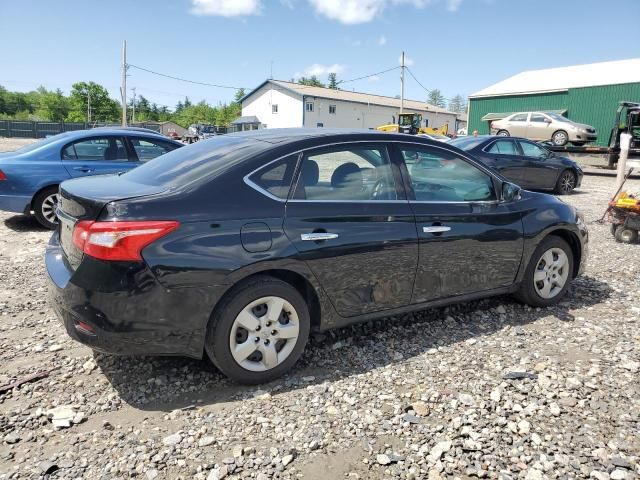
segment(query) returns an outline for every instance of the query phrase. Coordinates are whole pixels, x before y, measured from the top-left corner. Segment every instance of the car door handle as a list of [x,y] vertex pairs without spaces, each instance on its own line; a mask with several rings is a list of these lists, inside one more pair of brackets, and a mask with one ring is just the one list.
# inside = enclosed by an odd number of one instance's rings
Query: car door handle
[[301,241],[318,241],[329,240],[333,239],[338,238],[338,234],[326,232],[316,232],[312,233],[301,234]]
[[84,173],[88,173],[93,171],[94,170],[93,168],[85,167],[74,167],[73,169],[77,171],[80,171]]
[[451,227],[439,225],[435,225],[433,226],[423,226],[423,232],[426,233],[440,233],[447,232],[451,230]]

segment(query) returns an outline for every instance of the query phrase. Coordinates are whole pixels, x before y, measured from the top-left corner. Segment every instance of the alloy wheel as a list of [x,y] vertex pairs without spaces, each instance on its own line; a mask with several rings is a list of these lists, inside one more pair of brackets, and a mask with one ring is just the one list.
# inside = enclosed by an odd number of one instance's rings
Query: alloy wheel
[[563,289],[569,277],[569,260],[567,254],[560,248],[554,247],[544,252],[537,263],[533,279],[535,289],[538,295],[544,299],[551,299],[558,295]]
[[57,223],[56,209],[57,207],[59,197],[58,193],[54,193],[44,198],[42,202],[41,211],[42,215],[48,222],[53,223]]
[[274,296],[267,296],[253,301],[243,308],[234,321],[231,328],[229,342],[231,353],[237,364],[249,371],[260,372],[272,369],[284,362],[290,355],[294,349],[298,339],[300,327],[298,314],[292,304],[280,297]]
[[556,132],[553,136],[553,143],[557,146],[562,146],[566,144],[568,139],[567,134],[563,132]]
[[563,193],[567,194],[571,192],[575,187],[575,177],[572,172],[567,171],[562,174],[560,181],[560,189]]

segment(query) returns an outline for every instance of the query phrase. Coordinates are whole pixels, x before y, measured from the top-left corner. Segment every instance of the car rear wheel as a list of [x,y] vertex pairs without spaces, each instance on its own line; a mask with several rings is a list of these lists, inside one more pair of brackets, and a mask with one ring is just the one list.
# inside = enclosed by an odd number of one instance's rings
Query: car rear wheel
[[567,195],[571,193],[575,189],[576,183],[576,177],[575,173],[570,170],[564,170],[561,174],[556,183],[555,192],[560,195]]
[[630,244],[635,243],[638,239],[638,231],[621,225],[616,229],[615,234],[615,238],[617,242]]
[[267,382],[279,377],[291,368],[301,356],[308,339],[310,324],[309,310],[303,298],[295,288],[286,282],[270,277],[263,276],[254,278],[245,283],[233,288],[216,309],[208,325],[205,346],[208,356],[220,371],[235,381],[245,384],[257,384]]
[[555,132],[552,136],[552,141],[554,145],[559,146],[564,146],[568,143],[569,137],[568,139],[568,135],[564,130],[560,130]]
[[506,130],[500,130],[497,132],[497,136],[501,136],[506,137],[510,136],[510,133]]
[[56,228],[57,222],[56,210],[59,196],[58,191],[59,191],[58,186],[46,188],[35,196],[32,206],[36,220],[44,227],[52,230]]
[[558,303],[567,290],[572,278],[574,260],[572,251],[567,242],[557,236],[548,236],[538,246],[531,258],[518,292],[517,297],[526,304],[539,307],[549,306]]

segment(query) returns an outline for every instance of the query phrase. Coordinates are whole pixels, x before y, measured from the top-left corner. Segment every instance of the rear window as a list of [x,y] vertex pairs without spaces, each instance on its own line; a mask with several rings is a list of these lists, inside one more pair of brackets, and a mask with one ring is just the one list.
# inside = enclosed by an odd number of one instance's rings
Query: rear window
[[467,151],[472,149],[486,140],[485,138],[479,137],[458,137],[460,138],[453,139],[448,142],[449,144],[461,149]]
[[202,141],[170,152],[129,171],[123,175],[128,180],[146,185],[172,187],[185,185],[203,178],[208,178],[229,168],[241,161],[264,150],[268,147],[262,142],[240,137],[219,136],[208,140]]

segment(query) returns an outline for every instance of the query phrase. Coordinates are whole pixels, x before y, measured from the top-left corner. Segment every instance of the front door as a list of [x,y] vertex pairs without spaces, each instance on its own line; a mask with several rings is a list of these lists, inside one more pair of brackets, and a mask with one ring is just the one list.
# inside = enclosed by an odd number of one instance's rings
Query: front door
[[71,177],[78,177],[102,174],[117,173],[131,169],[135,164],[129,161],[129,153],[123,138],[118,136],[96,136],[75,141],[65,146],[61,153],[63,164]]
[[418,266],[412,304],[505,287],[513,284],[521,261],[523,246],[523,230],[520,212],[516,211],[515,206],[498,202],[492,176],[471,162],[443,148],[413,144],[404,144],[399,147],[398,155],[405,161],[402,168],[410,198],[410,204],[415,214],[420,247]]
[[353,143],[310,150],[304,154],[296,187],[292,198],[287,202],[284,226],[286,234],[319,281],[339,314],[347,317],[404,306],[410,303],[418,256],[418,241],[413,214],[402,188],[398,165],[392,165],[386,146],[382,144]]
[[551,138],[552,131],[550,127],[551,120],[542,113],[531,113],[530,116],[525,137],[534,140],[547,140]]
[[549,189],[554,187],[558,176],[560,172],[558,166],[547,161],[551,152],[536,144],[525,140],[519,140],[518,143],[520,147],[524,164],[522,187],[532,189]]

